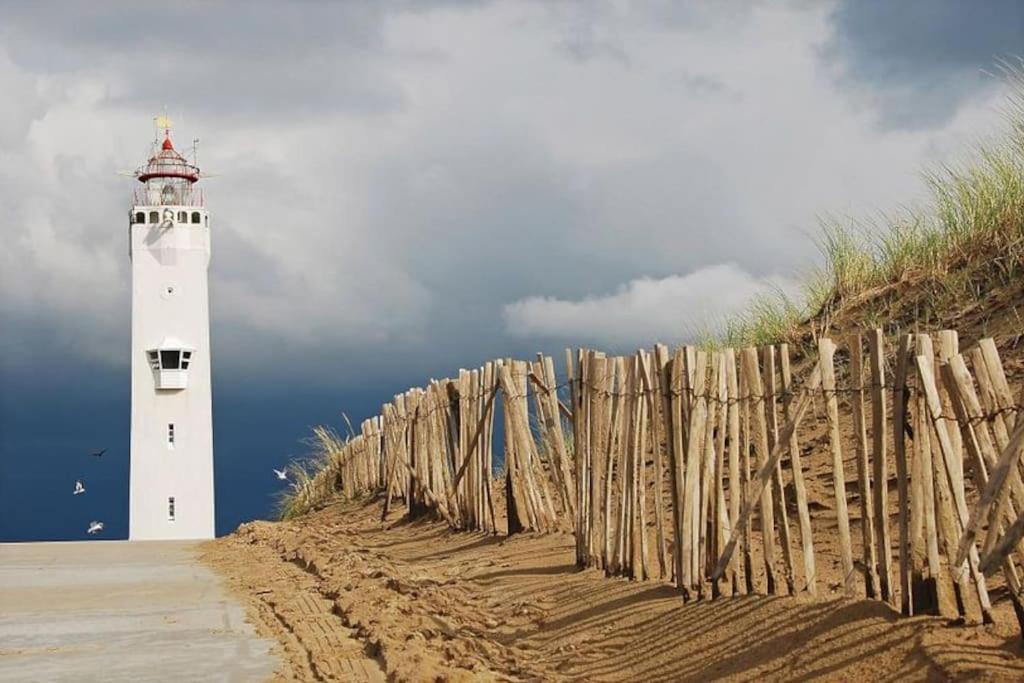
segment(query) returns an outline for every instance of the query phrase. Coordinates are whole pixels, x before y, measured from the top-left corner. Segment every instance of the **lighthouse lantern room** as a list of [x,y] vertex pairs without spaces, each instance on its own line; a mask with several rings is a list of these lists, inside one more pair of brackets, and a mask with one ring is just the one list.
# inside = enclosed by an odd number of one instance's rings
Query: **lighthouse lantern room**
[[129,241],[132,270],[132,379],[129,538],[135,540],[212,538],[214,534],[214,495],[208,279],[210,252],[209,217],[201,190],[196,187],[201,175],[193,152],[191,160],[179,153],[172,142],[170,122],[161,116],[162,141],[157,139],[148,162],[134,173],[142,185],[135,190],[129,218]]

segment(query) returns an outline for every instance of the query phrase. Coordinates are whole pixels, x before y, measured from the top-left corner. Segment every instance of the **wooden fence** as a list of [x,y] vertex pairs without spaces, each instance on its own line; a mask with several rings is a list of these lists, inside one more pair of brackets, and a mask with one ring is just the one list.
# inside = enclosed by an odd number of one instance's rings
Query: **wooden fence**
[[[497,360],[397,396],[337,453],[338,489],[351,496],[376,490],[385,497],[385,516],[399,498],[410,516],[436,514],[455,529],[494,532],[573,532],[577,564],[636,579],[672,580],[687,599],[742,593],[820,594],[815,543],[827,532],[830,552],[838,555],[839,591],[892,603],[905,615],[930,613],[963,619],[968,599],[979,607],[984,622],[993,620],[986,575],[1000,570],[1022,625],[1018,544],[1024,534],[1024,490],[1019,467],[1024,427],[993,340],[985,338],[963,355],[955,332],[901,335],[888,350],[881,329],[851,336],[841,347],[828,338],[819,339],[816,352],[794,360],[787,344],[743,349],[656,348],[614,358],[592,350],[566,351],[564,382],[557,382],[553,359],[540,355],[535,361]],[[501,410],[504,475],[495,479],[496,414]],[[821,510],[812,519],[810,485],[830,493],[815,500]],[[851,501],[856,503],[859,539],[851,537]],[[857,480],[852,495],[846,477]]]

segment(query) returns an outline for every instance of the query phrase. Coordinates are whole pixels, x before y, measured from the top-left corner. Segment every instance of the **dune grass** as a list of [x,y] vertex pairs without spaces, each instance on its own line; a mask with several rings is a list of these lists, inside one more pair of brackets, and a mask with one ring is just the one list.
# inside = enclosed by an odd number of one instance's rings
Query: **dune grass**
[[905,209],[877,220],[824,218],[821,222],[818,243],[824,264],[805,277],[800,298],[778,291],[754,299],[748,310],[729,321],[715,343],[736,346],[798,340],[811,328],[827,329],[830,319],[851,303],[858,303],[900,285],[911,284],[928,287],[940,306],[944,300],[963,304],[982,296],[987,287],[1009,283],[1020,277],[1024,263],[1024,62],[1000,63],[1000,70],[1009,86],[1004,109],[1006,128],[992,143],[975,146],[967,163],[946,165],[924,172],[931,199],[922,206]]
[[313,430],[313,434],[305,442],[310,451],[310,455],[304,459],[291,462],[287,469],[290,482],[288,489],[280,495],[277,505],[277,515],[282,521],[299,517],[321,506],[334,497],[339,489],[341,458],[349,439],[340,437],[333,429],[317,425]]

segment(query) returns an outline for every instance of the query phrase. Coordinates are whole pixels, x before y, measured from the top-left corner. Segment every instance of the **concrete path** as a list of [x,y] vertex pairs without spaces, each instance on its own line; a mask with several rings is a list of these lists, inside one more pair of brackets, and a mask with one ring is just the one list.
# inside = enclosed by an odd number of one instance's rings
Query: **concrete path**
[[275,643],[258,637],[244,618],[244,609],[224,592],[218,577],[196,560],[195,542],[148,542],[102,541],[88,542],[0,544],[0,681],[261,681],[273,673],[279,661],[269,651]]

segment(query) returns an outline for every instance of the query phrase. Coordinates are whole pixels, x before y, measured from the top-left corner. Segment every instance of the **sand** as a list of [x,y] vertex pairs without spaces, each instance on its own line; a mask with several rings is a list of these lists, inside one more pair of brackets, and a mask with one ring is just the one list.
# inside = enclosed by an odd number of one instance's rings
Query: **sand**
[[[396,515],[382,524],[379,500],[336,504],[300,520],[286,523],[253,522],[204,547],[204,560],[226,576],[229,585],[248,606],[248,615],[262,635],[278,639],[284,665],[275,680],[453,680],[589,680],[871,680],[1024,679],[1024,653],[1006,597],[995,591],[997,624],[950,625],[938,617],[901,618],[889,605],[876,601],[843,599],[835,593],[834,557],[827,543],[821,544],[819,563],[823,592],[819,598],[746,596],[686,603],[674,589],[661,581],[633,582],[574,567],[572,536],[565,534],[500,537],[453,532],[437,521],[407,522]],[[827,510],[818,505],[814,526],[827,525]]]

